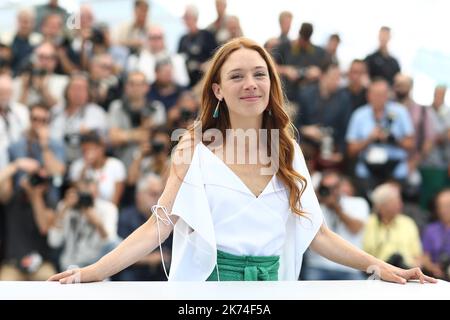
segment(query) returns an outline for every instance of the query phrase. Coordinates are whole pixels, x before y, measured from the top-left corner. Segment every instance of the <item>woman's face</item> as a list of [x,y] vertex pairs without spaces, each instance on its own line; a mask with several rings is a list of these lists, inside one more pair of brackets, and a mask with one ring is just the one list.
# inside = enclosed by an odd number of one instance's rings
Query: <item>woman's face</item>
[[270,79],[267,64],[257,51],[245,48],[241,48],[233,52],[224,63],[220,72],[220,84],[213,83],[213,91],[218,99],[226,102],[230,116],[252,117],[256,117],[261,115],[268,105],[270,90]]

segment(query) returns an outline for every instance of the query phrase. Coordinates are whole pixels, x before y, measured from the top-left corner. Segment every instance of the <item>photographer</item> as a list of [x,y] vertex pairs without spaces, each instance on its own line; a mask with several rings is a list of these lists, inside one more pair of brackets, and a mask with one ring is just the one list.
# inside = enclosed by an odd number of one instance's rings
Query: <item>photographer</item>
[[163,124],[166,120],[166,116],[164,107],[161,103],[148,101],[147,96],[149,88],[144,73],[137,71],[128,73],[125,83],[125,96],[120,100],[116,100],[111,103],[108,113],[109,137],[115,155],[128,167],[132,161],[134,152],[139,149],[139,144],[147,142],[149,138],[150,129],[155,126]]
[[[357,247],[362,249],[362,243],[363,229],[369,217],[369,207],[367,201],[363,198],[348,196],[344,195],[341,190],[342,177],[335,171],[324,172],[319,186],[317,192],[326,224],[334,232]],[[310,250],[306,257],[307,261],[304,275],[307,280],[362,280],[362,274],[355,270],[332,262],[324,258]]]
[[58,60],[56,48],[51,42],[45,41],[35,48],[30,57],[30,61],[24,68],[18,77],[14,78],[14,95],[13,100],[26,105],[31,105],[42,101],[47,105],[51,107],[58,103],[63,101],[64,91],[68,81],[67,76],[55,74],[55,70],[57,65]]
[[450,189],[445,189],[438,193],[435,199],[435,209],[437,221],[431,223],[425,227],[422,238],[423,252],[422,262],[425,270],[435,277],[449,281],[450,281]]
[[157,101],[161,102],[164,106],[166,111],[169,111],[172,106],[176,104],[176,102],[180,95],[185,89],[184,87],[178,85],[173,79],[174,66],[172,64],[171,60],[167,58],[159,60],[156,61],[155,70],[156,77],[155,81],[151,84],[151,88],[148,94],[148,98],[153,101]]
[[8,147],[13,143],[17,142],[29,128],[29,111],[27,107],[19,103],[13,101],[12,97],[13,93],[13,83],[10,75],[6,74],[0,74],[0,169],[7,165],[9,161],[8,156]]
[[101,107],[91,102],[91,98],[89,94],[89,78],[83,73],[73,73],[65,90],[65,103],[59,104],[52,109],[53,119],[51,125],[51,136],[59,140],[64,140],[67,160],[70,163],[81,156],[80,141],[80,136],[85,133],[92,131],[96,131],[100,134],[106,133],[106,114]]
[[273,55],[278,65],[277,69],[282,78],[286,91],[287,98],[292,102],[296,101],[298,93],[299,86],[314,82],[318,80],[322,72],[331,62],[331,58],[327,52],[321,47],[314,45],[311,41],[314,29],[312,23],[303,23],[299,29],[298,38],[292,41],[284,41],[277,47],[273,49]]
[[128,47],[130,53],[137,53],[141,50],[145,43],[146,37],[146,32],[151,24],[148,21],[148,17],[150,9],[149,4],[147,0],[134,0],[134,20],[121,24],[115,31],[115,42],[119,43],[122,46]]
[[65,270],[71,266],[75,265],[81,267],[94,262],[104,254],[114,244],[117,239],[117,225],[118,215],[116,206],[112,203],[98,198],[96,183],[94,180],[81,180],[76,183],[76,187],[67,190],[64,199],[59,202],[57,207],[55,220],[49,231],[48,240],[49,245],[54,248],[62,247],[62,252],[59,261],[59,266],[61,270]]
[[[52,181],[53,187],[50,187],[47,194],[55,204],[59,198],[58,188],[61,184],[66,169],[65,164],[65,160],[64,147],[61,141],[50,138],[49,130],[50,116],[49,108],[45,105],[41,103],[30,106],[30,129],[26,132],[24,136],[15,143],[10,146],[9,153],[11,161],[23,158],[29,158],[37,160],[40,164],[41,168]],[[17,183],[25,175],[19,171],[17,174]],[[12,188],[8,189],[12,192]]]
[[71,48],[71,40],[66,33],[64,29],[64,21],[62,17],[54,12],[44,17],[41,27],[41,32],[45,41],[52,43],[56,47],[57,64],[55,69],[55,73],[60,74],[69,75],[75,71],[80,70],[81,62],[81,57]]
[[36,45],[42,41],[42,35],[33,31],[35,24],[35,13],[33,9],[28,7],[29,8],[22,8],[17,11],[16,18],[16,31],[8,36],[3,38],[3,40],[11,49],[11,68],[14,76],[17,75],[20,70],[21,65],[26,61]]
[[186,66],[190,80],[189,88],[192,88],[199,82],[205,70],[207,69],[208,61],[212,56],[217,47],[217,44],[214,35],[209,31],[205,29],[199,29],[197,24],[198,20],[198,9],[192,5],[188,5],[185,10],[183,17],[184,22],[187,28],[188,32],[180,38],[178,45],[178,53],[184,55],[186,62]]
[[[433,121],[432,108],[420,105],[414,101],[412,97],[413,81],[411,77],[404,74],[398,73],[394,78],[393,88],[397,101],[406,107],[411,117],[414,129],[414,136],[415,144],[409,155],[408,164],[408,186],[407,190],[410,197],[418,198],[421,190],[421,174],[428,166],[425,161],[430,154],[437,140],[437,131]],[[422,186],[427,190],[430,186]]]
[[346,136],[349,157],[358,157],[355,172],[366,192],[373,189],[377,185],[393,178],[403,183],[408,175],[408,152],[414,148],[414,141],[413,137],[414,131],[410,115],[404,107],[394,102],[389,102],[389,84],[384,80],[376,80],[368,87],[368,104],[359,108],[352,114]]
[[153,173],[158,175],[163,178],[164,183],[168,174],[170,163],[170,155],[171,143],[169,131],[164,127],[156,127],[151,132],[151,139],[141,144],[140,148],[134,155],[133,161],[129,167],[127,183],[128,186],[134,186],[140,177],[149,173]]
[[107,110],[111,102],[119,98],[122,91],[121,84],[118,78],[114,73],[114,61],[110,54],[104,53],[92,57],[89,67],[90,81],[90,92],[92,99],[92,101],[100,106],[105,110]]
[[[47,244],[47,233],[54,216],[53,205],[49,195],[50,182],[44,169],[39,170],[24,176],[24,172],[19,172],[13,177],[17,182],[16,187],[10,191],[5,201],[5,213],[4,258],[0,271],[0,280],[5,281],[13,281],[30,280],[45,281],[48,276],[52,274],[55,270],[51,262],[51,254]],[[18,179],[20,173],[22,173],[22,178]],[[10,187],[12,182],[7,182]],[[22,163],[26,159],[21,159]],[[19,169],[27,169],[23,167]]]
[[48,275],[55,271],[49,262],[50,252],[47,243],[46,235],[54,217],[53,210],[59,198],[59,189],[65,169],[64,160],[64,149],[62,143],[49,139],[48,126],[50,115],[49,109],[42,105],[33,105],[30,110],[31,128],[25,136],[17,142],[10,146],[9,151],[12,163],[7,169],[6,175],[15,176],[2,183],[2,199],[5,204],[6,215],[5,220],[5,263],[2,267],[0,278],[4,280],[45,280]]
[[107,157],[105,144],[101,137],[94,131],[81,135],[81,142],[82,158],[78,159],[71,164],[69,171],[69,178],[73,183],[85,178],[94,179],[98,184],[98,197],[118,205],[122,196],[126,177],[126,169],[121,161],[113,157]]
[[152,25],[148,30],[147,37],[148,41],[146,47],[144,48],[138,53],[130,55],[127,60],[127,71],[135,70],[142,71],[146,76],[147,80],[152,84],[155,80],[155,67],[158,60],[165,59],[169,59],[173,66],[173,77],[171,80],[180,86],[185,87],[189,84],[189,77],[187,72],[185,59],[181,54],[175,53],[170,53],[166,47],[164,30],[160,26]]
[[[113,60],[113,66],[112,70],[114,74],[118,76],[124,72],[127,62],[129,56],[129,52],[128,48],[119,44],[115,43],[111,40],[111,33],[108,25],[104,23],[96,23],[85,37],[89,37],[85,41],[82,58],[82,64],[83,70],[88,69],[89,63],[94,56],[107,54],[111,56]],[[86,6],[82,4],[81,9]]]
[[185,91],[180,94],[176,104],[172,107],[168,113],[168,118],[167,125],[170,129],[170,131],[180,128],[188,128],[194,121],[197,117],[200,105],[198,99],[192,91]]
[[[345,135],[352,110],[350,97],[348,93],[339,89],[340,75],[340,70],[337,64],[330,64],[320,77],[318,82],[303,87],[300,91],[298,102],[300,110],[295,122],[296,127],[298,127],[303,139],[302,147],[305,146],[305,152],[311,152],[311,156],[315,161],[316,168],[319,170],[324,169],[338,169],[341,167],[345,152]],[[305,156],[309,159],[309,154]]]
[[375,188],[372,194],[372,200],[374,213],[370,216],[366,226],[363,243],[363,247],[366,252],[382,260],[401,268],[419,266],[422,249],[419,235],[419,231],[414,221],[406,215],[402,214],[403,206],[400,189],[397,184],[389,183],[385,183]]

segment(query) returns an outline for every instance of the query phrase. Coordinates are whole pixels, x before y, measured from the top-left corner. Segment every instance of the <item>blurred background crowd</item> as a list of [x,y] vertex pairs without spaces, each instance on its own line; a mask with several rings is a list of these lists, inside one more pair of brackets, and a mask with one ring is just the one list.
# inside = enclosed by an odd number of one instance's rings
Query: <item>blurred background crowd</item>
[[[128,1],[134,13],[128,22],[118,25],[109,25],[97,19],[94,10],[87,4],[80,5],[77,16],[70,15],[57,0],[52,0],[36,6],[17,8],[15,25],[0,33],[0,280],[44,280],[57,271],[94,262],[137,228],[150,216],[149,208],[157,202],[167,179],[171,151],[175,143],[171,137],[175,129],[187,128],[199,113],[201,78],[216,47],[236,37],[245,36],[238,15],[228,15],[226,0],[215,0],[216,13],[211,13],[211,23],[204,30],[198,26],[199,10],[193,5],[185,6],[182,18],[186,31],[174,46],[166,42],[166,30],[150,20],[151,4],[144,0]],[[442,279],[450,279],[450,107],[445,102],[447,87],[441,83],[429,92],[431,104],[424,105],[415,101],[412,94],[415,79],[402,71],[402,64],[390,51],[391,28],[380,25],[376,50],[355,58],[344,70],[337,54],[342,37],[338,33],[330,34],[324,46],[313,42],[314,25],[308,22],[292,25],[295,12],[283,11],[278,14],[279,37],[267,38],[263,45],[274,57],[286,92],[286,108],[299,132],[300,141],[328,226],[350,242],[377,257],[401,267],[421,266],[426,273]],[[311,252],[307,252],[301,278],[310,280],[363,279],[363,274],[331,262]],[[159,251],[155,251],[111,280],[165,280]],[[164,259],[170,265],[170,239],[163,247]],[[296,38],[290,38],[291,28],[298,30]]]

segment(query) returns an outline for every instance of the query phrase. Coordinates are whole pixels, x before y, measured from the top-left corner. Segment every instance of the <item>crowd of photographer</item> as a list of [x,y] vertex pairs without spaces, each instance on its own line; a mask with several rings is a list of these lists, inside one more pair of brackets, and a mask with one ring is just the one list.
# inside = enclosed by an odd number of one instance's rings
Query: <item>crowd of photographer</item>
[[[198,8],[188,5],[183,17],[188,32],[179,40],[177,54],[166,49],[164,29],[149,23],[149,4],[143,0],[134,0],[134,19],[114,30],[96,20],[93,10],[87,4],[80,7],[80,28],[66,29],[67,12],[54,0],[46,4],[17,11],[17,31],[0,35],[0,274],[0,280],[45,280],[54,272],[74,266],[86,266],[113,248],[149,217],[149,208],[156,203],[164,187],[170,164],[170,153],[174,145],[171,136],[175,129],[186,128],[196,119],[199,107],[200,77],[208,66],[208,60],[218,45],[243,34],[238,17],[226,15],[226,0],[216,0],[217,18],[205,29],[198,29]],[[421,266],[434,277],[450,279],[450,188],[450,107],[445,105],[446,86],[436,86],[432,106],[421,106],[412,99],[413,78],[401,73],[400,63],[389,53],[390,28],[380,28],[378,50],[364,59],[354,59],[346,73],[341,69],[338,56],[339,35],[333,34],[323,48],[312,43],[313,24],[302,23],[297,40],[288,37],[293,15],[286,11],[279,15],[280,37],[268,39],[264,46],[273,56],[287,93],[287,108],[300,134],[300,140],[328,226],[346,240],[380,258],[402,267]],[[308,250],[301,278],[306,279],[363,279],[361,273],[333,263]],[[137,263],[115,276],[112,280],[165,280],[159,252],[153,252]],[[170,240],[164,244],[164,260],[170,264]]]

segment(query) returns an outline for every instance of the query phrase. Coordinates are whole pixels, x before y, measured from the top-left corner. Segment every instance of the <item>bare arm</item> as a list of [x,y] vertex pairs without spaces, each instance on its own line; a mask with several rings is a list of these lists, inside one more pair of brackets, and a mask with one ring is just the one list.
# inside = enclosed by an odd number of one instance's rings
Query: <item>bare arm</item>
[[63,162],[59,161],[51,150],[48,145],[42,147],[42,151],[44,162],[44,166],[47,171],[52,175],[63,176],[65,172],[65,166]]
[[415,140],[414,139],[412,136],[407,136],[399,141],[399,143],[398,143],[400,147],[408,151],[410,151],[414,149]]
[[142,152],[138,157],[134,158],[132,162],[129,167],[128,171],[127,184],[130,185],[135,185],[137,182],[139,178],[140,172],[140,168],[143,157]]
[[359,153],[368,147],[372,142],[372,141],[369,137],[369,139],[361,141],[356,141],[348,143],[348,152],[349,156],[353,158],[357,157]]
[[149,135],[148,131],[141,128],[129,129],[130,130],[114,127],[109,130],[109,137],[110,141],[113,146],[120,146],[125,145],[129,143],[137,143],[145,141],[149,139]]
[[[47,235],[49,228],[53,224],[54,214],[53,210],[47,207],[43,198],[44,197],[43,192],[39,191],[40,192],[34,192],[29,194],[33,211],[33,214],[36,224],[41,235]],[[39,187],[33,188],[35,189]]]
[[[119,246],[99,260],[98,262],[78,270],[71,270],[54,275],[49,280],[65,283],[87,282],[100,281],[118,272],[140,260],[154,250],[159,244],[158,224],[157,219],[154,214],[152,217],[123,241]],[[159,205],[164,206],[170,214],[174,203],[176,195],[182,183],[182,180],[187,172],[189,164],[172,164],[168,181],[162,195],[159,200]],[[163,241],[169,236],[172,231],[173,226],[170,224],[159,223],[161,235],[161,241]],[[170,216],[173,224],[177,221],[177,216]],[[160,208],[157,213],[164,217],[164,214]]]
[[115,189],[112,201],[118,207],[123,194],[125,186],[125,182],[124,181],[120,181],[115,183]]
[[431,282],[437,282],[434,278],[428,277],[424,275],[419,268],[415,268],[406,270],[395,267],[368,254],[352,245],[340,237],[330,230],[323,224],[311,244],[311,248],[318,253],[328,259],[355,269],[366,272],[376,272],[381,279],[387,281],[405,284],[407,280],[415,279],[419,279],[421,283],[426,281]]
[[5,203],[10,200],[13,192],[13,184],[12,177],[16,174],[18,170],[22,170],[29,173],[38,170],[39,166],[40,166],[39,162],[33,159],[29,158],[20,158],[12,162],[7,165],[4,169],[0,171],[0,202]]

